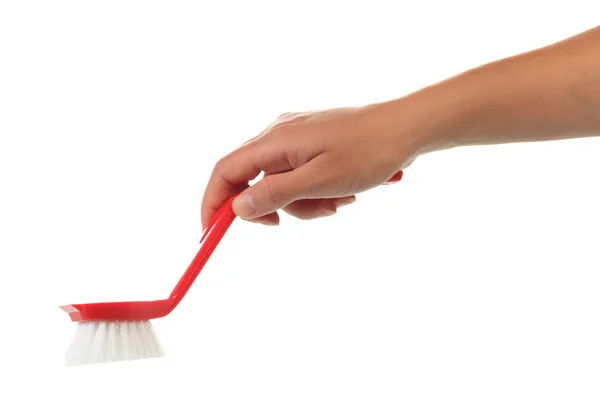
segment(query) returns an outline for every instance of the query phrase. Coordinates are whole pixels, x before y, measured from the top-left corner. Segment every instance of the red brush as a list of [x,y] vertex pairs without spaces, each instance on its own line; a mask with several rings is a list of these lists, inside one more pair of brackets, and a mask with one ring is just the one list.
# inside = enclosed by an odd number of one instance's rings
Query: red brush
[[[111,302],[66,305],[59,307],[70,315],[71,320],[78,323],[77,331],[66,354],[65,363],[69,366],[164,356],[164,353],[149,320],[166,316],[179,304],[212,254],[226,232],[236,217],[232,209],[234,196],[221,206],[211,220],[204,232],[200,243],[201,247],[189,266],[167,299],[153,301]],[[384,183],[389,184],[399,182],[404,174],[400,171]]]

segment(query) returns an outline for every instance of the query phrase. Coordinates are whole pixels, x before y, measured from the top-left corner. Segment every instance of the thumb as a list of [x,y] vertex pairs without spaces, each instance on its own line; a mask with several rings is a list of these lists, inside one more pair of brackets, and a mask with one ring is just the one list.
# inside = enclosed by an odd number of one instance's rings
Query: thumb
[[306,165],[288,172],[265,176],[255,184],[248,188],[234,199],[232,206],[234,213],[242,219],[254,219],[275,212],[293,202],[306,196],[314,195],[313,190],[317,184],[314,177],[310,173],[310,167]]

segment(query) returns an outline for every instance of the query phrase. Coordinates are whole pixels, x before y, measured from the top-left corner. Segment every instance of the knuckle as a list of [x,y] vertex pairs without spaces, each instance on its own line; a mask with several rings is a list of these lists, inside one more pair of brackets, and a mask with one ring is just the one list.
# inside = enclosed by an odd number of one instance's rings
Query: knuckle
[[296,113],[290,112],[284,112],[276,119],[279,120],[283,120],[288,118],[294,115]]
[[302,123],[308,121],[308,116],[306,113],[292,112],[282,113],[272,124],[272,129],[279,129],[283,127],[294,126]]
[[280,186],[275,182],[271,176],[266,176],[263,180],[266,192],[267,199],[273,204],[280,204],[283,200],[283,195]]
[[215,163],[214,170],[218,173],[222,173],[224,170],[228,162],[229,158],[229,156],[224,156]]
[[286,147],[283,151],[284,151],[284,156],[288,163],[291,168],[294,169],[298,168],[307,161],[301,160],[301,158],[297,151],[291,150],[292,149]]
[[214,170],[215,175],[225,178],[228,176],[228,172],[230,168],[229,168],[232,162],[232,154],[228,154],[220,159],[215,163]]

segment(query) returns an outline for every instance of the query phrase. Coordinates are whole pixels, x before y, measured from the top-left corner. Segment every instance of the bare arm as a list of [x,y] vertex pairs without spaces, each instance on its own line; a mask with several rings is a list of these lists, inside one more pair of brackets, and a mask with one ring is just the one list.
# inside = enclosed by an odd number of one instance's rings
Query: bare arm
[[390,102],[384,107],[409,107],[422,109],[420,113],[439,117],[440,123],[431,122],[431,130],[422,134],[424,151],[457,146],[552,140],[595,136],[600,134],[600,26],[588,31],[546,47],[484,65],[400,99]]
[[[257,136],[223,158],[216,166],[206,189],[202,205],[202,223],[205,227],[217,208],[231,195],[243,192],[233,203],[234,210],[241,218],[270,225],[279,224],[279,208],[303,220],[334,214],[338,207],[354,202],[356,194],[379,185],[400,169],[406,168],[419,155],[458,146],[480,145],[588,137],[600,134],[600,26],[549,46],[481,66],[398,99],[362,107],[284,114]],[[266,176],[249,188],[248,182],[255,179],[262,171]]]

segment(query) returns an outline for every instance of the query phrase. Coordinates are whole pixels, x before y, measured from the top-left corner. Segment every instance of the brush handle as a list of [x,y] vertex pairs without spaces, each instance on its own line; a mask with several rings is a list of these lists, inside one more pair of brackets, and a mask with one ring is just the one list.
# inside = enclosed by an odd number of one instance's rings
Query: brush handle
[[236,196],[233,196],[222,205],[215,214],[204,231],[200,243],[200,249],[170,295],[170,300],[175,302],[174,307],[183,298],[202,269],[212,254],[226,232],[237,216],[232,209],[232,203]]
[[[226,201],[217,211],[209,223],[202,236],[200,243],[201,247],[189,266],[172,292],[169,298],[173,308],[181,301],[212,254],[224,235],[235,219],[237,215],[233,212],[232,203],[237,194]],[[403,171],[399,171],[381,185],[389,185],[399,182],[403,176]]]

